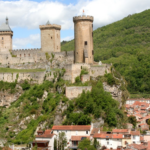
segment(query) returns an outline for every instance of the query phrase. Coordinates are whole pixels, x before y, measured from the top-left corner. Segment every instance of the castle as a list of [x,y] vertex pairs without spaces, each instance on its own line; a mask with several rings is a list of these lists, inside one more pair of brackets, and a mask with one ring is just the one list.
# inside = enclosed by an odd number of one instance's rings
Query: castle
[[[93,36],[93,22],[94,18],[91,16],[87,16],[83,15],[81,16],[77,16],[73,17],[74,27],[74,38],[75,50],[66,52],[64,51],[61,52],[60,34],[61,26],[54,24],[50,24],[49,21],[44,25],[39,26],[41,33],[41,49],[18,49],[14,50],[12,47],[12,42],[13,32],[9,26],[8,18],[6,18],[6,22],[0,26],[0,67],[7,67],[21,69],[33,69],[37,67],[45,69],[46,64],[49,64],[49,61],[47,60],[47,56],[55,55],[51,65],[51,68],[65,68],[66,72],[64,76],[64,80],[70,80],[71,82],[75,82],[75,78],[80,75],[80,73],[83,67],[87,68],[89,72],[89,76],[81,77],[86,80],[91,76],[96,77],[100,75],[104,75],[106,71],[109,72],[110,70],[110,65],[106,65],[98,66],[98,63],[94,62]],[[0,80],[4,80],[6,78],[7,81],[11,82],[15,80],[15,77],[4,77],[4,72],[2,76],[0,73]],[[41,78],[41,74],[39,72],[41,80],[37,80],[42,82],[45,72]],[[33,75],[26,75],[20,75],[23,76],[34,76]],[[38,74],[35,75],[38,76]]]

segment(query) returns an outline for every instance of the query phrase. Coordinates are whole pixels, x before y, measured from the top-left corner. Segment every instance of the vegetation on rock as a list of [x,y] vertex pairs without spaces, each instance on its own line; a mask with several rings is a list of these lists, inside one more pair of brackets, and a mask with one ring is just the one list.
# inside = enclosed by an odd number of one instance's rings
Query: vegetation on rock
[[[124,76],[128,84],[128,89],[131,94],[132,97],[149,97],[150,91],[150,56],[149,58],[150,52],[150,22],[149,18],[150,14],[150,10],[145,10],[144,12],[137,14],[135,14],[129,17],[124,18],[124,19],[103,27],[99,28],[98,29],[94,31],[93,37],[94,45],[94,60],[97,61],[101,60],[105,63],[113,63],[113,65],[117,71],[119,71],[122,76]],[[74,40],[67,42],[63,42],[62,46],[62,50],[74,50]],[[132,95],[135,94],[137,95]]]

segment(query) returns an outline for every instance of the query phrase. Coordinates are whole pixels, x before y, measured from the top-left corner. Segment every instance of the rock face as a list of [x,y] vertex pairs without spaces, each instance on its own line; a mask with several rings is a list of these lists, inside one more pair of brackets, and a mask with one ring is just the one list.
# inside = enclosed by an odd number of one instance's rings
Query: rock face
[[12,94],[11,95],[10,90],[2,91],[0,91],[0,106],[4,106],[8,107],[12,104],[11,103],[15,101],[20,97],[23,92],[22,87],[21,87],[18,85],[17,84],[15,88],[16,92]]
[[62,112],[67,109],[67,105],[61,102],[60,102],[56,109],[56,112],[54,121],[54,125],[58,125],[62,124],[62,123],[64,119],[62,116]]
[[113,99],[118,100],[116,101],[120,102],[120,107],[122,104],[122,91],[118,88],[120,88],[120,85],[116,86],[116,85],[111,86],[106,83],[105,81],[103,84],[103,87],[106,92],[110,92],[110,94],[111,94]]

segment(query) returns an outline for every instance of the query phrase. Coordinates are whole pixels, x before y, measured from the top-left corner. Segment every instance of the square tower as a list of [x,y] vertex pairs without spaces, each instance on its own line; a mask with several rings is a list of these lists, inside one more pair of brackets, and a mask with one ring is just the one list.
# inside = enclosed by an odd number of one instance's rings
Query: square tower
[[39,26],[41,31],[41,48],[43,52],[60,52],[61,50],[60,35],[61,26],[59,25],[52,24],[52,26],[49,22],[49,21],[45,24],[47,25],[41,25]]
[[12,50],[12,40],[13,32],[9,26],[8,22],[8,18],[6,16],[6,23],[2,24],[0,27],[0,52],[5,53],[10,53],[8,52]]

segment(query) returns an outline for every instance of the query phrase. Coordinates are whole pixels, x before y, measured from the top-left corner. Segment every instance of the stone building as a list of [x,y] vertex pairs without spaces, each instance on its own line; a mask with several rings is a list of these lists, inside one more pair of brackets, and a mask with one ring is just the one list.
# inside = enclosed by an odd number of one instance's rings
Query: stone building
[[12,50],[12,40],[13,32],[9,26],[8,18],[6,16],[6,23],[2,24],[0,27],[0,52],[7,53]]
[[88,16],[82,15],[84,16],[77,16],[73,18],[74,25],[74,29],[75,45],[75,63],[82,63],[93,64],[93,57],[94,53],[93,48],[93,22],[94,18],[92,16]]
[[45,24],[47,25],[41,25],[39,26],[41,31],[41,47],[43,52],[59,52],[61,51],[60,40],[60,32],[61,26],[59,25],[53,24],[52,26],[49,22],[49,21]]

